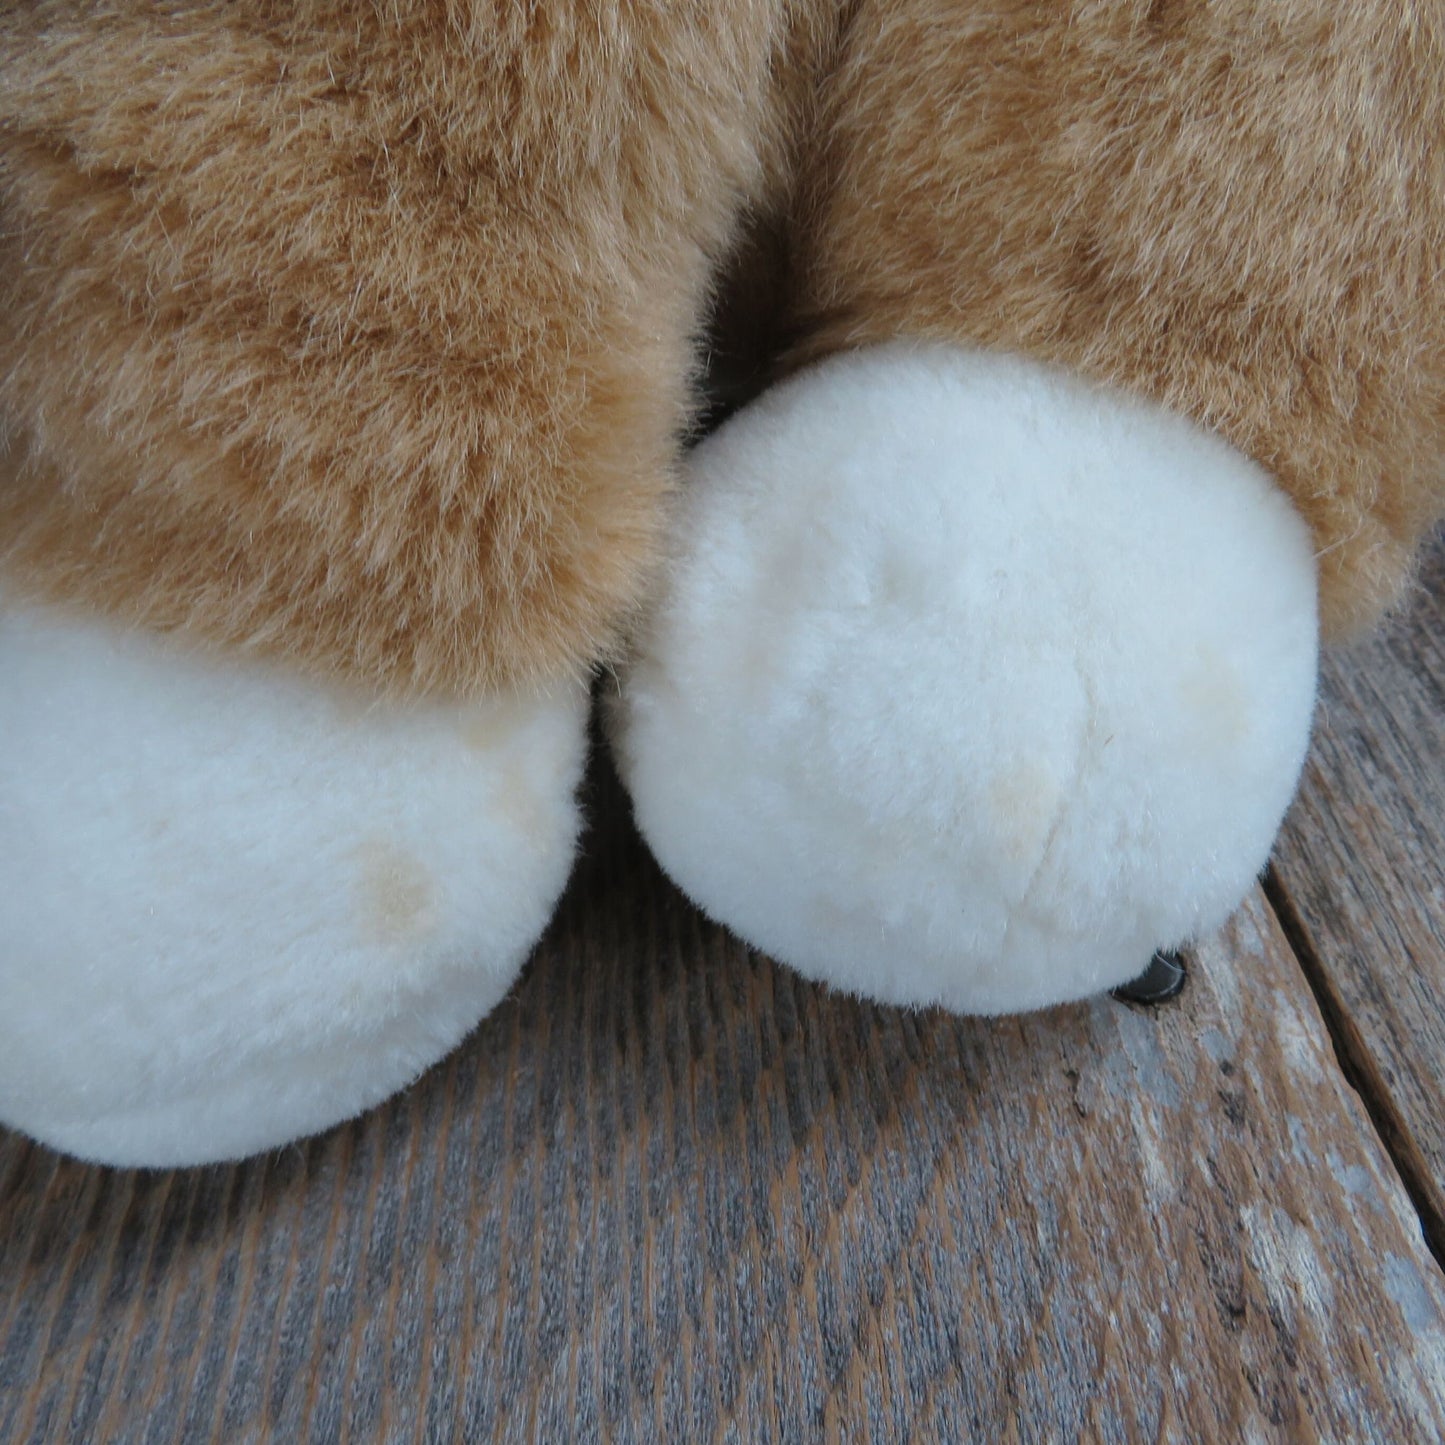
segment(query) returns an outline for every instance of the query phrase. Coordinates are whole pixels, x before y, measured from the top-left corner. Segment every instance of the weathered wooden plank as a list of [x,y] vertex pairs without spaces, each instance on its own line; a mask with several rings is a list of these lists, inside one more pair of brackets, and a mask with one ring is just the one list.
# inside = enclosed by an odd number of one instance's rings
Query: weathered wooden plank
[[0,1440],[449,1438],[523,1440],[1222,1440],[1270,1438],[1394,1441],[1445,1437],[1445,1287],[1379,1142],[1339,1072],[1308,987],[1261,897],[1200,957],[1183,998],[1151,1013],[1104,1000],[1023,1020],[967,1021],[867,1007],[805,985],[703,922],[661,880],[628,829],[603,823],[555,927],[514,996],[457,1055],[399,1101],[321,1140],[236,1169],[147,1176],[83,1169],[10,1137],[0,1140]]
[[1300,792],[1276,851],[1270,893],[1316,985],[1344,1054],[1424,1212],[1437,1252],[1445,1251],[1445,538],[1429,552],[1414,605],[1373,638],[1325,662],[1319,726]]

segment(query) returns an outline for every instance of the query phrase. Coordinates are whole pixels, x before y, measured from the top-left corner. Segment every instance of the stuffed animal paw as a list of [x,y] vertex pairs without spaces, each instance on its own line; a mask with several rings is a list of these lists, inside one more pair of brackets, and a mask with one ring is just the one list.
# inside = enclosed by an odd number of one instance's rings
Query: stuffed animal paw
[[[1227,917],[1264,863],[1308,746],[1317,642],[1369,624],[1407,588],[1420,537],[1445,508],[1440,461],[1445,400],[1445,15],[1377,0],[1042,6],[1014,0],[723,0],[700,6],[428,0],[369,5],[43,0],[0,16],[0,1122],[93,1160],[162,1165],[240,1156],[329,1126],[393,1092],[453,1046],[503,995],[547,923],[577,845],[589,678],[605,667],[609,733],[641,829],[674,879],[714,917],[805,974],[884,1000],[992,1012],[1036,1007],[1102,990]],[[754,398],[698,446],[706,331],[721,312],[760,318]]]
[[7,600],[0,609],[0,917],[5,921],[0,971],[0,1117],[70,1152],[115,1162],[188,1163],[246,1155],[330,1125],[386,1097],[451,1048],[507,991],[545,924],[570,870],[579,823],[573,795],[584,756],[586,692],[574,684],[548,697],[500,696],[469,704],[391,704],[315,686],[259,665],[205,660],[159,640]]
[[708,912],[810,976],[890,1001],[988,1013],[1026,1009],[1099,991],[1138,976],[1154,953],[1222,924],[1261,870],[1296,782],[1308,740],[1316,669],[1316,571],[1308,532],[1261,468],[1179,418],[1030,363],[954,349],[893,346],[839,355],[772,390],[696,450],[662,595],[623,685],[614,733],[639,824],[666,869]]

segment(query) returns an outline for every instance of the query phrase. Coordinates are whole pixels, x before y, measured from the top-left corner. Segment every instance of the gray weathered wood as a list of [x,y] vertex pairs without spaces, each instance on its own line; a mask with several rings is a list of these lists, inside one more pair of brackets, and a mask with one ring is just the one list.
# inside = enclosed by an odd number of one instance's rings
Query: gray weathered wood
[[1438,1250],[1445,1246],[1445,540],[1443,534],[1428,555],[1414,604],[1373,638],[1326,660],[1317,735],[1297,800],[1277,847],[1271,893],[1322,996],[1343,1053],[1421,1203]]
[[867,1007],[805,985],[706,925],[660,880],[604,785],[599,829],[556,926],[514,995],[460,1052],[397,1102],[320,1140],[235,1169],[139,1176],[64,1163],[12,1136],[0,1140],[0,1440],[384,1439],[627,1440],[1420,1440],[1445,1437],[1445,1290],[1393,1170],[1335,1061],[1305,980],[1260,896],[1201,957],[1182,1000],[1150,1013],[1103,1000],[1022,1020],[968,1021]]

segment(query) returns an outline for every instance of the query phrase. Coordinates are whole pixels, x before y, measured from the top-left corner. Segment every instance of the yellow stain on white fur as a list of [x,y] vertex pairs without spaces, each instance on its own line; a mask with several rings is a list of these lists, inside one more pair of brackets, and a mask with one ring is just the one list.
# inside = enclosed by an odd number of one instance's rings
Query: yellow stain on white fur
[[534,849],[543,845],[545,817],[542,799],[521,768],[511,768],[498,778],[493,796],[497,817],[505,821],[512,829],[514,841]]
[[423,937],[431,926],[436,902],[435,884],[425,866],[413,855],[379,837],[372,837],[363,842],[356,851],[364,928],[370,940],[382,944],[407,943]]
[[1245,686],[1235,663],[1216,647],[1206,644],[1199,648],[1180,676],[1178,697],[1185,714],[1198,728],[1200,740],[1222,751],[1238,748],[1247,738],[1251,729],[1250,706]]
[[994,781],[989,793],[989,804],[998,845],[1010,862],[1036,864],[1046,845],[1061,803],[1059,783],[1055,771],[1039,759],[1023,759]]

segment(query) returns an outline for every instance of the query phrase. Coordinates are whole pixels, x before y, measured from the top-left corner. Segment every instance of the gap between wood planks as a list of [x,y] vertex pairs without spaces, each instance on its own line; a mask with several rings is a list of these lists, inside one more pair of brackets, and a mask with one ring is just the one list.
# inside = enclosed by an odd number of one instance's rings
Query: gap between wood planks
[[1445,1223],[1431,1203],[1429,1167],[1401,1117],[1375,1059],[1361,1037],[1285,885],[1271,863],[1262,880],[1264,895],[1314,996],[1344,1078],[1356,1092],[1390,1162],[1394,1166],[1419,1221],[1421,1233],[1439,1270],[1445,1275]]

